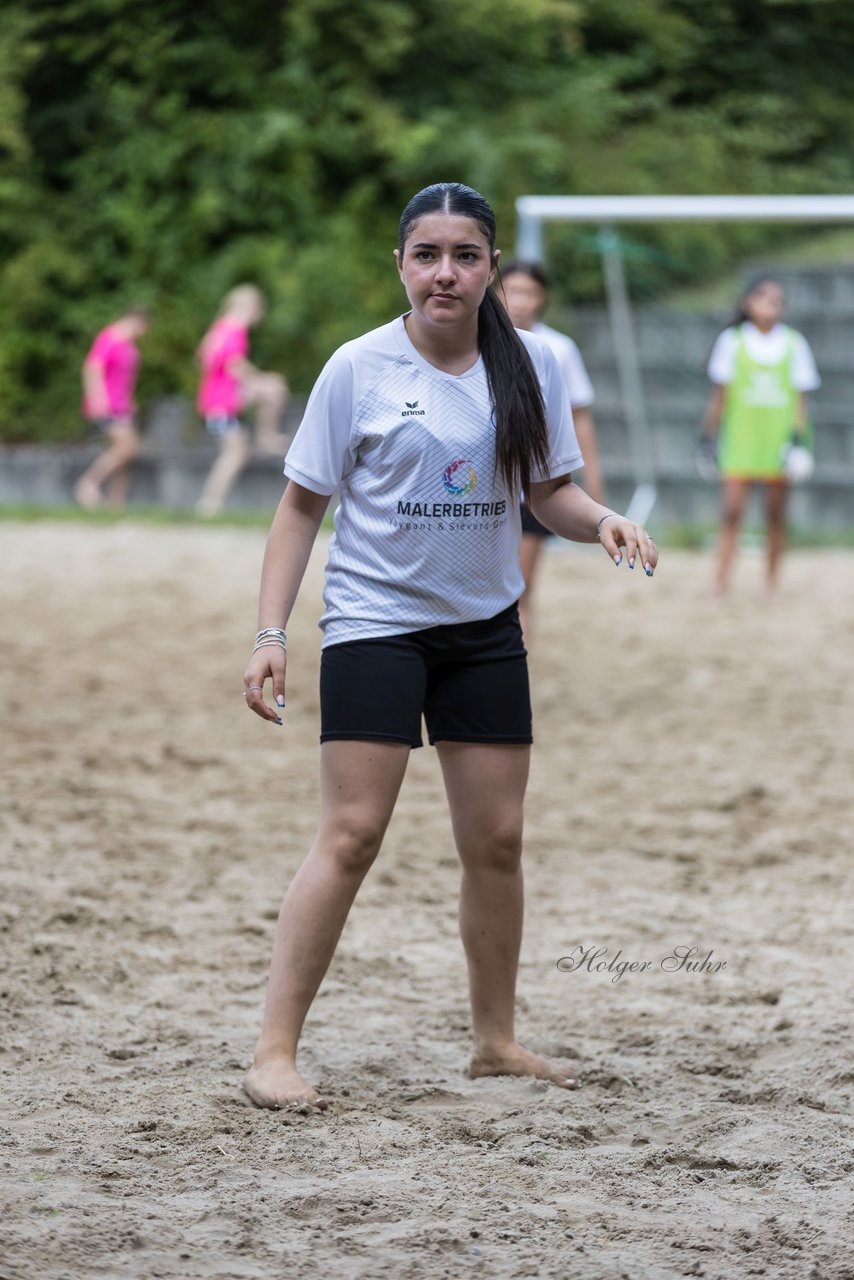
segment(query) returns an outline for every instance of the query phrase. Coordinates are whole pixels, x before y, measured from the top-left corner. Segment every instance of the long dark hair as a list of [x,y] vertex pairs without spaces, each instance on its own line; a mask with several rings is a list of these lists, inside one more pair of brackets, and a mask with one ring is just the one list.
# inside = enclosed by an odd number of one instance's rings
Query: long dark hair
[[[496,425],[496,465],[509,491],[527,490],[533,469],[547,471],[549,451],[548,429],[542,391],[530,356],[493,289],[488,287],[478,311],[478,343],[486,371]],[[398,231],[399,250],[402,263],[405,243],[417,220],[427,214],[439,212],[470,218],[475,222],[488,242],[491,257],[495,248],[496,222],[492,208],[479,192],[459,183],[437,183],[424,188],[411,199],[401,215]]]

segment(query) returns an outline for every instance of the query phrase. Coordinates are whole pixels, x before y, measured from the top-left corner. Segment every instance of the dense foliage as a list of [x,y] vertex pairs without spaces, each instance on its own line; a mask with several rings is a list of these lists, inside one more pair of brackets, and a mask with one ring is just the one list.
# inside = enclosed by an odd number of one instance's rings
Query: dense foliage
[[[5,322],[0,333],[0,429],[7,439],[48,438],[78,430],[79,366],[92,334],[129,300],[150,301],[155,321],[146,340],[142,396],[194,390],[194,348],[226,288],[246,278],[258,282],[271,297],[271,312],[253,348],[260,360],[281,369],[304,391],[334,345],[397,312],[402,299],[391,256],[399,210],[412,192],[431,180],[460,179],[481,188],[497,208],[505,249],[512,249],[515,197],[525,191],[591,193],[845,191],[853,185],[848,84],[854,8],[844,0],[466,0],[215,0],[7,0],[0,30],[0,276]],[[736,252],[756,246],[760,228],[700,225],[652,228],[640,233],[650,251],[629,261],[646,293],[714,270]],[[589,230],[553,230],[550,246],[563,291],[588,299],[601,287]]]

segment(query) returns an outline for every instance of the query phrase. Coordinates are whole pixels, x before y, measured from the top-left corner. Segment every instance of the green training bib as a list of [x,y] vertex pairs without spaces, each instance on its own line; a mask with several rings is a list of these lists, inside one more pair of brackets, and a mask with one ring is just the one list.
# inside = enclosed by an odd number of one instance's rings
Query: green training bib
[[783,476],[780,454],[783,445],[790,439],[797,409],[798,393],[793,384],[791,369],[796,332],[787,327],[783,358],[774,365],[761,364],[749,355],[744,330],[739,327],[735,358],[735,376],[727,387],[719,453],[719,468],[722,475],[752,479],[777,479]]

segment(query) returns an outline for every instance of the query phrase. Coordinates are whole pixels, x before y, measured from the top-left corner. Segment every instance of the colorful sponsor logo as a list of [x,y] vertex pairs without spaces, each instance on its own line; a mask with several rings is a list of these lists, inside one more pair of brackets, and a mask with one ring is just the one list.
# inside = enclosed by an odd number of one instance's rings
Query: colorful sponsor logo
[[447,492],[455,496],[461,496],[469,494],[474,490],[477,482],[477,475],[470,461],[463,459],[459,459],[452,462],[443,472],[443,485]]

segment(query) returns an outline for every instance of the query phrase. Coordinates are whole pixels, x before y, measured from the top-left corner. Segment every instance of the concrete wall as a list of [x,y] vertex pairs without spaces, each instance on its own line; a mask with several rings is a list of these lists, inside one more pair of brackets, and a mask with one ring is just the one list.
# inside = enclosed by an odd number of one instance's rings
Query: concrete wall
[[[190,403],[180,399],[166,399],[149,405],[144,424],[142,453],[134,467],[130,505],[161,506],[171,510],[191,510],[199,495],[208,470],[216,456],[217,445],[206,436]],[[65,505],[73,502],[73,484],[103,447],[96,441],[59,447],[9,446],[0,449],[0,505],[14,503],[41,505]],[[273,509],[278,502],[284,489],[283,458],[253,457],[228,500],[228,510]],[[302,415],[304,400],[289,405],[283,428],[293,436]]]
[[[787,320],[806,334],[815,354],[824,385],[811,399],[817,446],[815,477],[792,495],[792,521],[804,528],[837,529],[854,525],[854,266],[773,273],[787,288]],[[655,524],[716,519],[718,500],[717,487],[704,484],[696,475],[692,458],[710,385],[704,371],[711,344],[730,313],[699,315],[645,307],[636,312],[638,342],[659,487]],[[145,434],[145,452],[136,469],[132,501],[182,510],[193,507],[216,447],[204,438],[188,404],[168,399],[152,406]],[[552,319],[577,337],[596,389],[595,411],[610,504],[625,508],[633,489],[625,422],[621,409],[611,336],[605,311],[593,307]],[[7,447],[0,451],[0,504],[21,502],[49,505],[71,502],[74,481],[98,449],[96,444],[62,448]],[[280,459],[253,458],[228,502],[231,509],[273,508],[284,487]],[[298,424],[303,404],[291,403],[285,425],[292,434]]]

